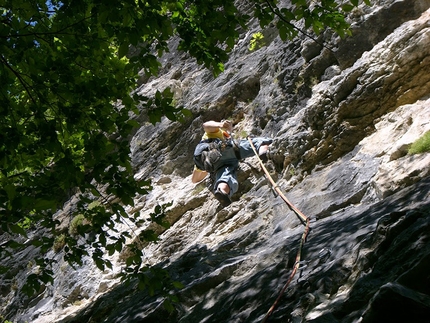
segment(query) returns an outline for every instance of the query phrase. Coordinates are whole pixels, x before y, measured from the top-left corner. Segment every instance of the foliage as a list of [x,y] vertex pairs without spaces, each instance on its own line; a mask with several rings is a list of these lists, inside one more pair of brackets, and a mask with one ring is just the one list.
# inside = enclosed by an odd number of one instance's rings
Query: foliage
[[79,233],[79,227],[83,225],[85,220],[85,218],[83,214],[77,214],[71,221],[69,227],[69,234],[73,236]]
[[[1,230],[15,236],[2,247],[1,256],[13,256],[14,250],[26,247],[19,236],[27,237],[27,231],[36,225],[51,233],[39,239],[28,242],[45,253],[52,248],[58,229],[59,220],[56,214],[73,195],[79,199],[74,214],[82,214],[86,221],[77,227],[77,236],[66,234],[64,251],[66,260],[73,264],[81,265],[83,256],[91,256],[100,269],[113,266],[103,255],[121,251],[131,234],[116,230],[116,224],[126,219],[135,224],[137,214],[127,214],[125,207],[134,205],[134,198],[152,189],[149,181],[135,179],[131,164],[128,136],[137,125],[131,116],[141,113],[137,108],[140,104],[155,125],[164,116],[172,120],[181,120],[187,116],[187,110],[174,106],[171,90],[158,90],[153,97],[141,97],[133,93],[139,70],[143,70],[148,76],[156,76],[160,66],[158,59],[168,48],[168,42],[174,35],[180,39],[178,48],[189,53],[216,75],[224,70],[223,64],[238,39],[240,28],[245,29],[251,17],[240,12],[233,0],[163,0],[159,1],[129,0],[96,1],[92,0],[61,1],[57,0],[4,0],[0,5],[0,208]],[[318,34],[327,26],[342,35],[350,33],[343,14],[358,5],[358,0],[351,0],[339,8],[333,0],[292,0],[290,8],[279,8],[276,1],[252,0],[255,15],[263,28],[272,22],[276,22],[281,39],[292,37],[298,32],[293,23],[303,21]],[[23,290],[30,294],[41,289],[42,285],[52,282],[51,259],[36,259],[40,272],[30,274]],[[138,274],[149,270],[136,258],[129,263],[134,266],[129,273],[148,284],[148,277]],[[138,50],[139,55],[129,56],[130,45]],[[159,209],[154,212],[161,215],[165,210]],[[153,236],[142,238],[152,240]]]
[[252,39],[250,40],[250,44],[248,48],[250,51],[254,51],[259,49],[266,45],[265,44],[264,36],[261,32],[257,32],[252,35]]
[[421,153],[430,152],[430,131],[427,131],[424,135],[411,144],[408,151],[409,154],[417,154]]
[[65,242],[66,237],[65,234],[61,234],[56,237],[55,237],[53,245],[53,251],[57,253],[61,251],[65,245],[66,241]]

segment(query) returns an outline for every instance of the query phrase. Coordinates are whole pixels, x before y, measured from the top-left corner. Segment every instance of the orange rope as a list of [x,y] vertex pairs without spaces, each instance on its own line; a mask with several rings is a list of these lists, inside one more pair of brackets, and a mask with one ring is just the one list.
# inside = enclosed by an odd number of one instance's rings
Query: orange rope
[[259,156],[254,146],[250,137],[247,138],[254,152],[257,157],[262,168],[267,178],[275,190],[279,195],[286,203],[290,209],[294,211],[301,221],[305,226],[305,228],[301,238],[298,251],[293,269],[287,281],[284,285],[279,294],[277,298],[266,314],[263,320],[263,323],[267,322],[267,320],[272,313],[275,309],[285,291],[292,280],[298,269],[300,264],[301,254],[302,248],[306,240],[310,227],[310,221],[308,217],[307,217],[289,201],[276,184],[270,175]]

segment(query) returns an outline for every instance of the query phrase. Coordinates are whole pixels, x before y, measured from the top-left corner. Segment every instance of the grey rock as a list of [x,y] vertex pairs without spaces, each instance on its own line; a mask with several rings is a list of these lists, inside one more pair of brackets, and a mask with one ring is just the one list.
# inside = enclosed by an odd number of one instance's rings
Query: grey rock
[[[174,48],[161,59],[163,70],[158,78],[141,78],[137,92],[148,95],[169,86],[174,92],[176,101],[191,110],[193,116],[182,123],[163,120],[154,126],[148,123],[144,113],[136,118],[141,124],[131,140],[133,163],[137,178],[152,179],[154,188],[149,194],[136,199],[134,210],[146,219],[157,204],[174,202],[167,212],[170,229],[156,228],[162,234],[159,244],[146,244],[144,251],[148,264],[166,268],[185,288],[176,291],[178,301],[173,312],[167,312],[162,305],[164,298],[138,289],[136,284],[122,285],[116,277],[124,265],[118,255],[112,256],[113,270],[101,273],[88,258],[76,271],[63,262],[61,254],[48,254],[58,262],[53,268],[56,278],[54,285],[47,285],[32,299],[18,293],[25,276],[35,268],[28,264],[40,251],[31,247],[19,252],[15,258],[1,259],[11,270],[1,277],[1,316],[13,322],[261,322],[287,280],[293,268],[304,227],[299,218],[272,190],[255,157],[242,162],[239,171],[240,188],[227,208],[221,208],[203,183],[191,185],[192,153],[202,134],[201,123],[211,119],[232,119],[235,125],[234,136],[261,135],[274,137],[273,160],[268,162],[267,167],[276,183],[294,205],[310,218],[311,229],[303,248],[299,271],[286,289],[269,321],[276,322],[382,322],[388,316],[393,323],[410,316],[417,322],[426,322],[430,308],[429,298],[430,154],[407,155],[408,146],[430,129],[430,1],[376,1],[371,8],[361,7],[349,17],[353,25],[354,37],[341,40],[327,32],[319,37],[330,49],[303,38],[283,43],[269,28],[265,47],[251,53],[247,48],[251,33],[258,31],[258,24],[248,34],[244,34],[225,65],[225,72],[216,78]],[[126,224],[118,224],[118,230],[131,230]],[[3,233],[0,238],[3,245],[9,238]],[[38,232],[32,238],[40,238],[44,233]],[[143,228],[132,228],[136,234]]]

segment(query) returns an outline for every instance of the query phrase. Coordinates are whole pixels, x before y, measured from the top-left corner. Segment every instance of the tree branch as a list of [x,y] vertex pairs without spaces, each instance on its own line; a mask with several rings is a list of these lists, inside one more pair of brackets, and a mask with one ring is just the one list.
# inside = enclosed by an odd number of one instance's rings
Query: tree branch
[[3,55],[1,55],[1,60],[6,67],[14,74],[22,85],[32,101],[36,104],[36,100],[33,97],[28,86],[28,85],[21,76],[19,72],[12,68]]
[[313,40],[314,42],[327,49],[334,54],[334,51],[329,47],[320,42],[314,37],[304,31],[296,26],[285,18],[282,14],[279,13],[279,10],[275,10],[269,0],[265,0],[265,1],[269,8],[277,17],[290,26],[300,32],[307,37]]

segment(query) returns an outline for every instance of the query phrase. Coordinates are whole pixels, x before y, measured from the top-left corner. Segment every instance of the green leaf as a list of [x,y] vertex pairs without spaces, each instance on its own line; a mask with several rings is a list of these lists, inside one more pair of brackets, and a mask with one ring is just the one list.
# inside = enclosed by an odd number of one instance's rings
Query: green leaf
[[128,53],[129,45],[127,42],[123,42],[119,47],[118,52],[118,58],[122,58],[123,57]]
[[281,14],[285,20],[290,21],[295,20],[295,15],[289,10],[285,8],[281,8],[280,11]]
[[119,252],[122,251],[123,245],[122,241],[118,241],[115,245],[115,250]]
[[288,30],[285,25],[286,24],[280,24],[278,25],[279,35],[282,41],[286,41],[288,38]]
[[181,112],[184,116],[189,117],[191,117],[193,115],[191,111],[192,110],[186,109],[188,108],[183,108],[182,110],[181,108]]
[[144,290],[147,286],[145,282],[141,280],[138,282],[138,286],[139,290]]
[[181,282],[177,281],[173,281],[172,284],[175,288],[179,289],[183,289],[184,287],[184,286]]
[[9,200],[13,200],[16,195],[16,189],[15,185],[9,184],[4,187],[4,188],[6,192],[9,199]]
[[99,243],[103,246],[106,246],[107,243],[106,236],[103,232],[102,234],[100,234],[98,239]]
[[110,268],[108,269],[113,269],[113,267],[112,263],[108,260],[106,260],[105,263],[106,267]]
[[27,235],[25,231],[20,225],[16,224],[9,223],[8,226],[10,231],[14,233],[19,234],[25,237],[27,237]]
[[57,203],[59,203],[55,200],[50,200],[38,199],[34,205],[34,207],[33,209],[37,211],[44,210],[55,210],[57,207]]
[[344,12],[348,12],[352,11],[355,7],[353,5],[349,4],[343,4],[341,7]]
[[163,301],[163,307],[170,313],[174,311],[174,307],[171,301],[167,298]]
[[43,241],[39,240],[32,240],[31,243],[33,246],[39,247],[43,245],[44,243]]
[[143,241],[150,241],[155,242],[159,240],[158,235],[152,230],[146,230],[142,232],[141,233],[139,236]]
[[99,270],[104,271],[105,267],[104,262],[102,259],[98,258],[97,258],[95,259],[94,260],[94,261],[96,265],[99,269]]
[[108,255],[111,256],[115,253],[115,246],[114,244],[110,244],[106,246],[106,248],[108,251]]

